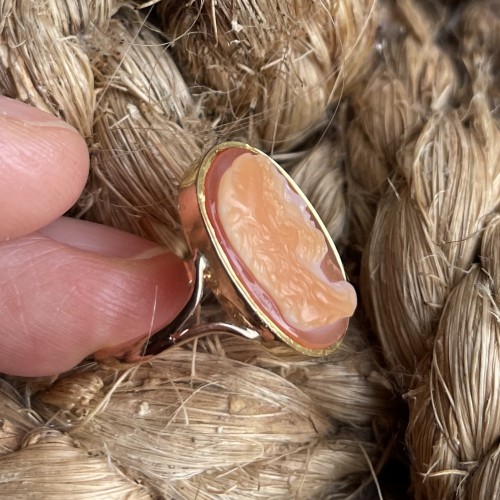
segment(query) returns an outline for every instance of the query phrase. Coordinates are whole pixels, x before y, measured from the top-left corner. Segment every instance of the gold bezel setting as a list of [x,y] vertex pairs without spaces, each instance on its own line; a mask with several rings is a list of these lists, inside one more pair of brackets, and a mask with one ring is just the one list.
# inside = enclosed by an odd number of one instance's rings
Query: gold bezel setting
[[213,268],[222,267],[226,279],[228,279],[239,297],[246,306],[245,311],[240,311],[247,324],[251,323],[259,330],[265,329],[280,340],[302,354],[318,357],[326,356],[337,350],[343,339],[345,332],[339,340],[329,347],[316,349],[303,346],[288,335],[256,302],[243,282],[235,271],[223,247],[217,237],[216,232],[206,208],[206,202],[207,198],[205,190],[206,182],[206,177],[217,155],[223,151],[231,148],[244,149],[254,154],[266,156],[279,173],[285,178],[290,186],[302,199],[318,227],[322,232],[329,248],[335,257],[343,278],[346,279],[345,271],[339,254],[323,222],[306,196],[285,170],[272,159],[257,149],[243,143],[232,141],[216,145],[206,154],[194,172],[190,173],[181,187],[186,188],[190,185],[195,185],[198,208],[209,242],[215,252],[209,252],[218,259],[217,266],[208,259],[209,264]]

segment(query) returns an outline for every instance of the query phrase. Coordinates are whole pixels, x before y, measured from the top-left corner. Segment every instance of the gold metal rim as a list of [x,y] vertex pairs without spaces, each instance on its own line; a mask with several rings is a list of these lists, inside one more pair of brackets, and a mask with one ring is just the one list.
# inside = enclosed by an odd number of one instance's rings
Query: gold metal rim
[[304,347],[286,334],[256,303],[234,270],[222,246],[218,240],[206,209],[205,179],[209,169],[217,154],[224,150],[232,148],[245,149],[255,154],[266,156],[284,177],[290,185],[303,200],[318,226],[322,231],[329,247],[335,256],[343,277],[346,279],[344,267],[337,249],[320,217],[306,196],[284,169],[271,158],[259,150],[241,142],[229,141],[215,146],[209,150],[200,163],[196,173],[196,179],[191,178],[190,181],[196,181],[196,195],[203,223],[218,259],[237,292],[264,327],[285,343],[300,353],[316,357],[326,356],[336,351],[342,342],[345,334],[334,345],[320,349],[315,349]]

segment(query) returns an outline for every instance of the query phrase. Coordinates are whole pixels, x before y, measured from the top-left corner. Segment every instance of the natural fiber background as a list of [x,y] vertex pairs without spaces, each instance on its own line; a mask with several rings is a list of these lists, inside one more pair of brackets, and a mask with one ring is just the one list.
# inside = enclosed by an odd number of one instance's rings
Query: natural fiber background
[[499,498],[500,454],[500,214],[500,4],[497,0],[460,2],[347,0],[172,0],[137,2],[114,0],[0,0],[0,92],[62,117],[84,134],[91,152],[91,173],[87,187],[71,215],[113,225],[156,241],[180,255],[186,250],[176,211],[176,187],[185,170],[214,142],[237,137],[270,153],[289,170],[317,208],[342,253],[348,274],[360,293],[360,305],[341,350],[327,359],[308,359],[279,345],[265,346],[219,335],[134,366],[87,363],[52,379],[0,379],[0,497],[5,498],[128,498],[223,499],[400,498],[459,499]]

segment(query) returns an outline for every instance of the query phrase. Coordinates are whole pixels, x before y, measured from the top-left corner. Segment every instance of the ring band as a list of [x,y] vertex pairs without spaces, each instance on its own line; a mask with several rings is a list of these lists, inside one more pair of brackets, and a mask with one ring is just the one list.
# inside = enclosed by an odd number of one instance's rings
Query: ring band
[[[213,147],[185,177],[180,186],[178,202],[181,221],[191,253],[190,260],[194,264],[192,296],[174,322],[155,334],[139,341],[119,357],[127,362],[158,354],[168,348],[214,332],[232,333],[253,340],[280,340],[299,352],[311,356],[325,356],[335,351],[340,344],[356,305],[356,293],[347,280],[339,254],[322,221],[302,191],[281,167],[261,151],[241,142],[226,142]],[[229,317],[230,321],[188,326],[200,303],[206,289],[211,289]]]

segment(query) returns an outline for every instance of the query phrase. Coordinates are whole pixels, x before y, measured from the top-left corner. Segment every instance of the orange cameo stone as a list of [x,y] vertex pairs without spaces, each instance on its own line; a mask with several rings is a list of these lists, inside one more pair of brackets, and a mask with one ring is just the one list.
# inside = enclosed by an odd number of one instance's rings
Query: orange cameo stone
[[319,349],[329,347],[338,342],[345,332],[349,318],[354,312],[357,300],[354,288],[344,279],[335,255],[303,198],[295,190],[267,157],[250,153],[243,149],[222,151],[215,159],[211,167],[215,170],[206,179],[206,183],[213,183],[207,191],[207,212],[215,228],[218,239],[231,265],[246,289],[260,308],[284,333],[306,348]]

